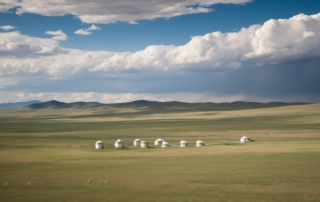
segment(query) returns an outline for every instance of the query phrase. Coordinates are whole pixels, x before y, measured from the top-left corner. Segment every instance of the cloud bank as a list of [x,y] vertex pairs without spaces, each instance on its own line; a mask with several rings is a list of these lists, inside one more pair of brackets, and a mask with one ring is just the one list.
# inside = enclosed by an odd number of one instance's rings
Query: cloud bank
[[190,42],[182,46],[176,46],[152,45],[143,50],[132,53],[128,52],[84,51],[73,49],[65,49],[58,46],[58,40],[66,40],[67,36],[61,31],[49,31],[45,32],[55,36],[50,39],[37,38],[28,36],[15,32],[0,33],[0,65],[3,75],[14,72],[18,74],[23,72],[34,73],[42,72],[48,75],[52,78],[67,78],[68,76],[80,74],[89,71],[91,75],[100,72],[107,72],[120,75],[121,72],[132,71],[166,71],[170,70],[179,71],[203,69],[226,68],[239,68],[244,65],[258,66],[261,65],[286,63],[292,61],[320,56],[320,13],[308,16],[303,14],[297,15],[289,19],[270,20],[261,25],[253,25],[247,28],[242,28],[239,32],[227,33],[215,32],[200,36],[193,37]]
[[82,22],[89,23],[113,23],[119,21],[135,23],[133,22],[146,19],[153,19],[163,17],[167,18],[189,14],[198,13],[204,13],[212,11],[208,6],[221,3],[226,4],[242,4],[252,1],[250,0],[171,0],[139,0],[129,1],[119,0],[121,1],[107,0],[102,1],[100,0],[47,0],[46,1],[40,0],[27,0],[23,1],[17,0],[1,0],[0,7],[0,12],[5,12],[13,8],[17,8],[16,13],[20,15],[24,13],[33,13],[48,16],[62,16],[68,14],[76,15]]
[[[102,99],[104,93],[120,96],[115,100],[124,101],[121,96],[131,93],[134,99],[147,99],[143,96],[155,96],[157,100],[170,98],[173,100],[198,101],[204,100],[211,101],[231,101],[235,100],[260,101],[291,101],[320,102],[319,78],[320,72],[320,14],[310,15],[299,14],[289,19],[268,20],[262,25],[253,25],[236,32],[228,33],[215,32],[200,36],[193,37],[187,44],[180,46],[149,46],[143,50],[134,52],[85,51],[74,49],[67,49],[59,46],[60,39],[66,38],[61,30],[48,32],[53,38],[40,38],[32,37],[16,32],[8,32],[0,33],[0,87],[2,91],[23,92],[26,100],[35,99],[43,93],[48,96],[42,100],[57,99],[64,101],[91,100],[86,98],[87,94],[78,92],[97,92],[91,101],[108,102],[113,102],[110,97],[104,101]],[[3,94],[3,99],[10,98],[9,94]],[[19,102],[18,96],[10,96]],[[204,93],[202,96],[193,92]],[[201,100],[196,100],[195,97],[201,97]],[[142,95],[137,97],[133,95]]]
[[[163,95],[155,94],[143,94],[125,93],[113,94],[109,93],[87,92],[86,93],[82,92],[52,92],[34,93],[14,92],[10,92],[0,91],[0,99],[4,102],[9,102],[12,100],[17,100],[17,102],[22,101],[37,100],[41,101],[56,100],[69,103],[74,102],[78,102],[82,101],[87,102],[113,103],[129,102],[132,101],[139,100],[160,101],[164,102],[165,101],[173,101],[168,97],[164,97]],[[1,85],[1,79],[0,82]]]

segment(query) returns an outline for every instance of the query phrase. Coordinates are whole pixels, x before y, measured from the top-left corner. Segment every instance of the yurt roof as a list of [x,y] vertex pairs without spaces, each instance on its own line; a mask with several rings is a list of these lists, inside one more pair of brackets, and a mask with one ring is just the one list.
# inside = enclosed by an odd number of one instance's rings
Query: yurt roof
[[199,140],[197,141],[195,142],[197,143],[204,143],[200,140]]
[[142,142],[138,139],[137,139],[135,140],[133,141],[135,142]]
[[98,144],[103,142],[99,140],[95,143]]
[[116,142],[117,143],[121,143],[119,142],[123,143],[122,142],[119,138]]
[[162,144],[169,144],[165,141],[163,141]]
[[183,140],[181,141],[179,142],[181,143],[188,143],[184,140]]
[[248,137],[244,136],[241,138],[244,139]]
[[159,138],[155,141],[165,141]]

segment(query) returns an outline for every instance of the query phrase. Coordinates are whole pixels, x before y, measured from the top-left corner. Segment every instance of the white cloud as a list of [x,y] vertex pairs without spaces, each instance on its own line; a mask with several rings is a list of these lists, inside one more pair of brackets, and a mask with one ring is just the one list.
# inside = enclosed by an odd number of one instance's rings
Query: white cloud
[[60,30],[56,31],[46,31],[45,33],[49,35],[53,35],[52,39],[55,40],[62,40],[64,41],[68,39],[67,35],[66,34],[61,31],[63,30]]
[[0,29],[6,30],[7,31],[13,29],[14,29],[18,28],[10,25],[6,25],[4,26],[0,26]]
[[92,34],[92,33],[83,29],[80,29],[74,32],[76,34],[84,35],[88,35]]
[[14,102],[34,100],[46,101],[51,100],[56,100],[69,103],[72,102],[76,102],[80,101],[89,102],[111,103],[115,103],[128,102],[138,100],[161,101],[172,101],[172,99],[168,97],[164,97],[159,94],[140,94],[126,93],[112,94],[108,93],[88,92],[52,92],[32,93],[16,92],[12,92],[0,91],[0,99],[4,102]]
[[307,56],[318,56],[320,53],[319,46],[320,28],[319,24],[320,20],[320,14],[308,16],[309,15],[300,14],[289,19],[269,20],[260,28],[255,31],[255,35],[251,38],[252,50],[242,56],[242,60],[259,59],[257,63],[277,63],[281,61],[296,58],[303,58]]
[[30,13],[34,13],[49,16],[62,16],[67,14],[71,14],[76,16],[85,23],[113,23],[118,21],[133,22],[145,19],[153,19],[161,17],[167,18],[189,14],[210,12],[212,9],[207,7],[219,3],[229,4],[244,4],[253,0],[139,0],[125,1],[103,0],[105,1],[97,0],[65,0],[61,1],[57,0],[30,0],[26,1],[14,0],[1,0],[0,8],[0,12],[4,12],[11,8],[18,7],[17,14]]
[[88,31],[93,30],[101,30],[101,28],[97,26],[93,25],[87,29],[80,29],[74,32],[76,34],[85,35],[89,35],[93,33]]
[[[5,69],[4,73],[13,72],[42,72],[49,75],[53,78],[63,78],[83,72],[99,75],[101,71],[121,75],[121,73],[131,69],[143,71],[146,70],[173,70],[205,68],[239,68],[245,64],[257,65],[270,64],[275,64],[288,61],[313,57],[320,57],[320,13],[312,16],[301,14],[288,19],[270,20],[261,25],[254,25],[247,28],[243,28],[237,32],[227,33],[215,32],[207,34],[203,36],[194,36],[187,45],[179,46],[166,46],[162,45],[156,46],[149,46],[145,49],[134,53],[128,52],[84,51],[72,49],[68,49],[64,53],[61,49],[55,53],[53,50],[57,44],[54,39],[41,39],[22,35],[16,32],[11,32],[15,37],[9,37],[5,40],[0,41],[0,51],[14,55],[15,51],[19,52],[19,46],[27,45],[27,49],[36,50],[40,51],[47,48],[52,55],[44,57],[37,57],[19,58],[5,57],[4,53],[0,58],[0,68]],[[33,46],[25,41],[34,41],[37,43]],[[56,34],[62,31],[50,32]]]
[[101,30],[101,28],[95,25],[93,25],[86,30]]
[[[51,39],[45,39],[32,37],[22,34],[18,32],[8,32],[4,33],[0,33],[0,59],[7,58],[15,58],[12,64],[6,63],[1,62],[0,65],[2,68],[1,70],[3,71],[3,67],[7,65],[10,66],[20,62],[16,57],[38,57],[42,55],[48,55],[62,53],[67,53],[67,50],[58,46],[58,41]],[[39,66],[34,68],[40,68]]]

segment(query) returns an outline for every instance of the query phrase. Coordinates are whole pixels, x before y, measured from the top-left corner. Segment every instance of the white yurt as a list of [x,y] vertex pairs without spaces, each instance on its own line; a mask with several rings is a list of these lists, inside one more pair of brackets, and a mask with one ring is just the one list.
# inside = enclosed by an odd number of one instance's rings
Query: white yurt
[[181,142],[180,140],[180,147],[187,147],[188,143],[186,141],[182,140]]
[[196,147],[200,147],[204,146],[204,144],[201,140],[197,140],[199,141],[196,141]]
[[145,141],[141,141],[141,148],[148,148],[148,143]]
[[240,138],[240,142],[245,143],[245,142],[249,142],[250,140],[248,137],[244,136]]
[[135,139],[137,140],[134,140],[134,146],[140,146],[141,142],[139,139]]
[[98,140],[95,144],[95,148],[98,149],[103,149],[104,148],[103,143],[102,141]]
[[115,142],[115,146],[116,148],[120,148],[124,147],[124,143],[119,139]]
[[163,145],[161,144],[165,141],[159,138],[155,141],[154,145]]
[[162,147],[168,147],[170,145],[165,141],[162,142]]

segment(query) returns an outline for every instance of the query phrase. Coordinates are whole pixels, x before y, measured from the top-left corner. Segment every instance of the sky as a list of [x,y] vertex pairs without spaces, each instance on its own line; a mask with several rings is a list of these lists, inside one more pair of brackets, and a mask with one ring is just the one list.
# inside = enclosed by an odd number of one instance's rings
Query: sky
[[0,103],[35,100],[46,101],[53,99],[66,102],[91,101],[106,103],[126,102],[136,100],[203,102],[221,102],[244,101],[270,102],[275,101],[320,103],[320,0],[152,0],[45,0],[0,0]]

